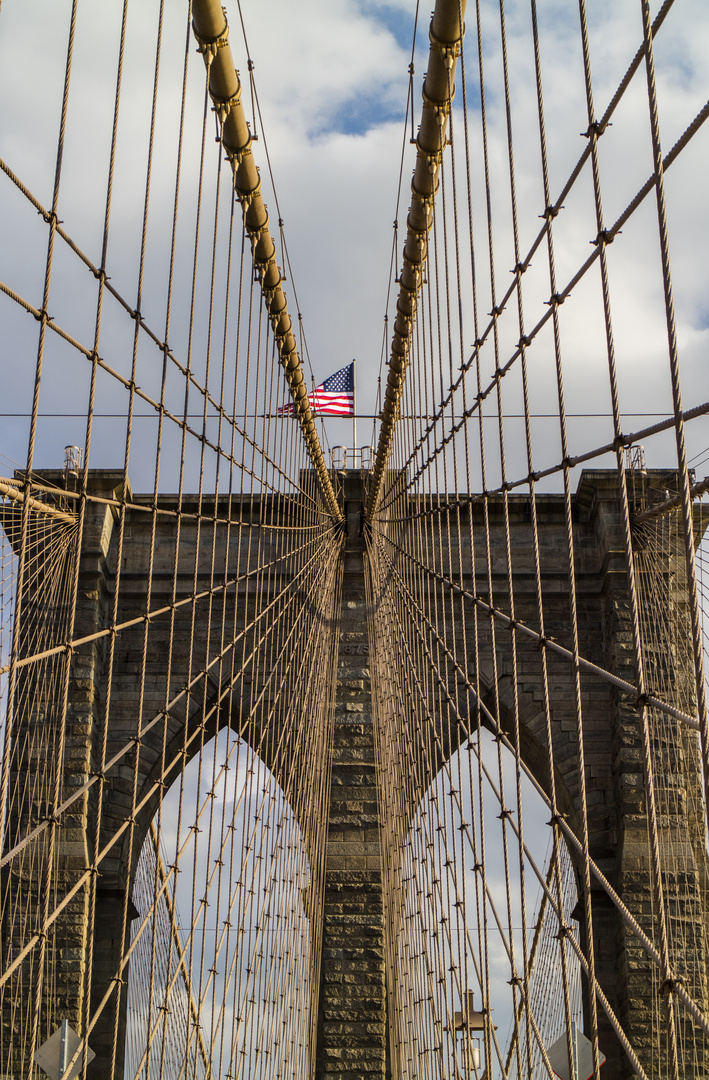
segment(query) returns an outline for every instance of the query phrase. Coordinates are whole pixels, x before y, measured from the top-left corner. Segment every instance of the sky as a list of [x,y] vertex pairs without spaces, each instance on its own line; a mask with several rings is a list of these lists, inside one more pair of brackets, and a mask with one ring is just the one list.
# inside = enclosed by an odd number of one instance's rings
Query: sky
[[[285,0],[264,4],[241,0],[248,53],[236,4],[227,7],[235,62],[243,74],[251,57],[260,110],[254,153],[262,171],[272,225],[282,218],[290,263],[287,290],[291,312],[302,315],[305,359],[317,383],[356,357],[358,414],[368,418],[376,409],[377,380],[390,349],[383,318],[395,302],[391,256],[394,220],[405,221],[414,153],[405,124],[415,11],[412,0],[306,0],[296,8]],[[69,7],[68,0],[5,0],[0,15],[0,155],[45,206],[50,202]],[[120,5],[80,5],[59,211],[66,230],[95,263],[99,260]],[[639,429],[670,411],[667,342],[653,200],[649,197],[608,250],[621,401],[626,431]],[[704,127],[667,174],[670,239],[685,409],[706,399],[707,245],[696,242],[709,227],[705,194],[708,131]],[[129,303],[134,301],[145,167],[156,1],[129,6],[126,68],[108,258],[109,273]],[[555,198],[583,148],[586,118],[576,5],[550,0],[539,5],[551,192]],[[583,452],[612,438],[598,272],[593,271],[561,310],[567,410],[572,417],[572,452]],[[164,318],[165,270],[185,23],[181,5],[167,5],[143,310],[159,332]],[[709,44],[709,12],[701,0],[676,0],[656,42],[662,141],[667,151],[709,97],[705,58]],[[515,161],[522,252],[532,243],[543,207],[528,5],[519,0],[506,6]],[[606,221],[611,224],[651,173],[644,75],[640,68],[598,147]],[[506,287],[513,264],[497,6],[488,0],[481,4],[497,291]],[[0,280],[40,307],[46,226],[2,175]],[[601,114],[641,40],[640,3],[599,0],[589,5],[589,33],[597,115]],[[477,242],[477,283],[480,311],[490,310],[474,10],[467,14],[467,96],[470,113],[472,206]],[[2,295],[6,411],[27,413],[31,399],[38,328],[33,319]],[[59,245],[49,311],[74,336],[91,347],[96,284]],[[557,275],[564,285],[588,253],[595,229],[588,169],[555,221]],[[86,361],[55,340],[44,373],[40,412],[83,412],[87,394]],[[558,441],[545,414],[556,411],[552,351],[543,334],[529,356],[538,468],[558,461]],[[195,189],[202,101],[200,59],[192,52],[186,123],[191,150],[182,181],[183,225],[177,251],[178,274],[188,283],[193,237],[189,193]],[[82,421],[48,418],[39,425],[37,466],[59,465],[64,444],[84,442]],[[132,323],[108,304],[101,347],[119,371],[132,338]],[[525,278],[527,325],[536,323],[550,294],[546,261],[539,252]],[[505,389],[512,472],[524,476],[518,383]],[[124,428],[107,420],[94,439],[94,464],[121,463]],[[4,417],[0,451],[8,461],[22,461],[27,419]],[[414,59],[415,126],[420,114],[420,85],[426,64],[429,10],[421,7]],[[519,335],[512,303],[499,323],[502,361]],[[656,438],[646,447],[651,464],[673,463],[672,435]],[[464,281],[462,357],[470,356],[473,337],[469,281]],[[689,427],[690,454],[700,460],[709,440],[703,419]],[[352,442],[349,421],[321,421],[330,444]],[[99,387],[98,408],[122,410],[113,386]],[[452,127],[462,141],[462,93],[459,85]],[[31,64],[17,44],[32,24]],[[185,340],[178,303],[171,342]],[[359,444],[371,441],[371,422],[359,422]],[[155,361],[144,360],[146,386],[155,378]],[[266,151],[275,181],[275,195],[267,178]],[[465,216],[464,186],[459,182],[459,210]],[[394,270],[401,262],[402,230]]]
[[[397,206],[397,185],[410,56],[412,4],[310,4],[287,36],[277,33],[279,8],[244,7],[281,204],[317,379],[354,356],[359,360],[359,411],[369,413],[381,353],[392,220],[405,218],[413,153],[406,143],[401,200]],[[666,330],[653,200],[649,198],[608,251],[622,411],[667,413],[669,406]],[[668,211],[685,408],[706,399],[706,356],[709,315],[706,296],[707,250],[695,241],[709,226],[702,163],[707,164],[709,133],[704,129],[667,176]],[[551,192],[555,198],[582,150],[587,124],[579,41],[577,4],[539,4]],[[709,16],[705,4],[676,2],[656,41],[662,144],[667,151],[709,97],[705,58],[709,37]],[[536,233],[543,210],[528,3],[506,5],[521,244],[524,252]],[[573,414],[610,411],[604,335],[597,269],[567,302],[562,314],[567,410]],[[639,69],[599,148],[606,223],[613,223],[649,175],[651,166],[644,69]],[[514,262],[511,239],[497,4],[483,3],[482,12],[498,291],[505,288]],[[588,5],[596,112],[601,114],[641,40],[640,4],[595,2]],[[564,285],[588,253],[595,231],[588,169],[555,222],[557,280]],[[488,312],[487,261],[479,124],[474,7],[467,14],[473,213],[477,233],[480,309]],[[535,354],[530,350],[533,410],[541,415],[556,409],[550,346],[542,339]],[[536,323],[550,294],[545,257],[537,255],[526,278],[527,325]],[[611,438],[610,421],[593,419],[572,424],[572,448],[580,452]],[[558,459],[556,439],[546,439],[544,423],[534,429],[542,466]],[[512,303],[500,328],[503,351],[519,338]],[[655,464],[674,452],[670,436],[646,447]],[[416,53],[415,112],[418,121],[425,54]],[[693,450],[700,451],[709,443],[705,420],[691,438]],[[421,9],[418,41],[427,47],[428,9]],[[641,429],[653,419],[628,417],[627,430]],[[510,414],[520,409],[515,387],[507,391]],[[467,358],[474,335],[468,318],[463,352]],[[461,87],[453,126],[460,133]],[[511,466],[524,474],[521,453]],[[485,357],[483,371],[492,370],[493,360]],[[292,25],[287,4],[282,19]]]

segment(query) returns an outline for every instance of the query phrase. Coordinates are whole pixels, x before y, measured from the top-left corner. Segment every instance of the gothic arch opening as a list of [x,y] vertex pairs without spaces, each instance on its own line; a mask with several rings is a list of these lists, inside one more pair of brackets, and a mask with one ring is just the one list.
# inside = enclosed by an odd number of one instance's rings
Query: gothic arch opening
[[[431,1074],[441,1077],[492,1075],[526,1076],[543,1066],[534,1023],[546,1048],[552,1045],[570,1022],[583,1029],[581,970],[569,942],[559,939],[558,905],[578,942],[580,932],[572,914],[578,899],[575,869],[565,843],[554,844],[547,805],[524,775],[517,787],[514,755],[485,728],[455,752],[437,774],[411,818],[396,875],[390,872],[384,885],[389,895],[389,945],[397,986],[389,988],[392,1043],[400,1048],[400,1076],[413,1077],[423,1054],[436,1060]],[[456,1025],[469,1007],[483,1014],[467,1045]],[[529,1023],[522,1003],[528,1001],[534,1024]]]
[[312,967],[318,891],[313,885],[307,847],[299,823],[280,783],[249,745],[226,727],[195,756],[168,790],[146,834],[136,868],[131,892],[136,914],[131,927],[131,956],[127,995],[125,1078],[161,1074],[201,1077],[302,1076],[309,1072],[314,984]]

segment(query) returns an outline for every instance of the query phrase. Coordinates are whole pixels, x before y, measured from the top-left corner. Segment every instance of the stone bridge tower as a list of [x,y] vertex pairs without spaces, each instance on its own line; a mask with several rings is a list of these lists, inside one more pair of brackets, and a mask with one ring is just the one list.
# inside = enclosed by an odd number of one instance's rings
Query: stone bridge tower
[[[397,1048],[392,1045],[385,968],[385,912],[382,905],[382,803],[377,794],[372,703],[378,643],[369,639],[366,597],[375,605],[362,524],[362,475],[349,472],[341,485],[348,525],[333,572],[340,585],[324,581],[321,618],[327,628],[321,694],[331,695],[329,657],[337,658],[337,684],[332,698],[333,760],[323,764],[323,805],[329,805],[322,958],[316,1040],[316,1080],[359,1080],[396,1075]],[[92,635],[108,621],[117,557],[114,500],[121,474],[91,473],[91,493],[79,562],[79,600],[74,637],[84,642],[71,656],[64,790],[83,785],[96,773],[98,718],[110,693],[111,719],[105,756],[137,736],[135,679],[150,543],[150,515],[128,508],[124,534],[120,623],[137,622],[123,631],[109,671],[104,639]],[[137,833],[131,846],[119,839],[103,862],[92,913],[86,888],[79,887],[59,917],[54,982],[63,1013],[79,1028],[88,1006],[81,999],[82,971],[93,965],[93,994],[98,1002],[115,983],[126,944],[120,932],[122,900],[160,793],[154,783],[165,749],[200,724],[199,708],[190,704],[142,738],[137,774],[125,762],[104,779],[100,821],[106,837]],[[624,689],[584,673],[582,679],[587,805],[591,857],[631,916],[652,935],[654,897],[646,811],[646,785],[637,704]],[[698,738],[679,721],[657,716],[653,732],[663,877],[672,931],[673,962],[701,1007],[708,1006],[706,905],[707,870]],[[626,567],[623,554],[615,472],[584,472],[573,500],[580,655],[631,684],[634,680]],[[607,892],[594,884],[591,894],[597,978],[639,1059],[652,1076],[653,965]],[[635,536],[647,650],[657,661],[649,682],[687,712],[693,705],[680,636],[666,640],[685,624],[683,583],[670,554],[664,564],[649,556],[660,547],[647,531]],[[572,672],[567,660],[550,658],[552,728],[558,804],[572,828],[579,829],[579,783]],[[563,497],[537,496],[547,634],[563,644],[570,638]],[[546,733],[540,687],[535,682],[537,644],[520,645],[517,690],[521,704],[520,753],[543,789],[548,785]],[[62,886],[81,880],[97,842],[95,786],[75,805],[58,854]],[[533,626],[535,603],[527,496],[509,496],[516,616]],[[233,598],[210,608],[209,619],[182,610],[176,617],[178,648],[172,653],[175,686],[182,677],[178,660],[226,614],[233,618]],[[97,1056],[88,1077],[101,1077],[117,1040],[117,1075],[122,1075],[126,975],[123,971],[117,1031],[113,1021],[96,1024],[90,1039]],[[496,604],[503,610],[507,588],[501,500],[488,500]],[[239,698],[212,714],[208,736],[221,724],[238,724],[244,738],[257,746],[261,716]],[[490,701],[500,699],[502,728],[512,738],[508,716],[513,674],[502,650],[497,658],[498,687],[492,686],[492,663],[478,673]],[[624,1080],[632,1073],[614,1031],[599,1008],[599,1041],[607,1057],[605,1080]],[[21,834],[29,805],[19,794],[33,782],[30,770],[14,774],[14,834]],[[153,640],[155,701],[142,701],[143,715],[162,708],[163,676],[160,640]],[[153,606],[170,607],[169,574],[157,565],[150,580]],[[688,1037],[683,1048],[687,1078],[705,1076],[708,1063]],[[465,737],[455,722],[440,716],[445,755],[454,753]],[[158,559],[171,555],[174,520],[166,513],[154,546]],[[41,902],[36,893],[4,871],[3,890],[25,888],[28,908]],[[287,795],[302,766],[295,753],[288,774],[277,777]],[[201,542],[187,515],[182,525],[184,551]],[[249,564],[250,531],[245,529],[233,557]],[[253,495],[235,508],[241,519],[261,511]],[[469,579],[485,552],[462,552]],[[664,491],[667,474],[650,474],[643,481]],[[28,717],[17,724],[15,746],[20,744]],[[4,1015],[4,1038],[12,1038],[12,1019]],[[5,511],[3,523],[9,535],[14,511]],[[9,949],[16,929],[2,928]],[[256,635],[249,634],[243,648],[257,647]],[[135,800],[140,808],[136,820],[127,821]],[[133,801],[130,789],[136,776],[140,789]],[[134,508],[150,500],[131,495]],[[209,696],[221,688],[206,679]],[[337,609],[327,598],[342,595]]]

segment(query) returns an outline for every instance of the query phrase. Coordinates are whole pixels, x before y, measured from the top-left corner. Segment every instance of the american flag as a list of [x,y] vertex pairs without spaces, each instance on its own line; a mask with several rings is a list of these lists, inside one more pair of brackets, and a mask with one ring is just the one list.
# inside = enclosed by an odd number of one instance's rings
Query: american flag
[[[309,395],[310,406],[314,413],[324,415],[353,416],[354,411],[354,362],[339,370],[321,383]],[[290,403],[279,408],[278,413],[282,415],[292,415],[294,406]]]

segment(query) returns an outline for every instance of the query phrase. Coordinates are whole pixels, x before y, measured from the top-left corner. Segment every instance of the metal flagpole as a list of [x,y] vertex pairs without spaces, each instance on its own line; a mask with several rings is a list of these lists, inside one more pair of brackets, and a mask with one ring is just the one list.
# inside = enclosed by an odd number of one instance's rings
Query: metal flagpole
[[356,395],[355,372],[355,361],[353,358],[352,365],[353,389],[353,465],[356,460],[357,443],[356,428]]

